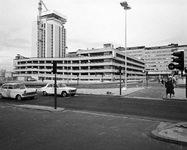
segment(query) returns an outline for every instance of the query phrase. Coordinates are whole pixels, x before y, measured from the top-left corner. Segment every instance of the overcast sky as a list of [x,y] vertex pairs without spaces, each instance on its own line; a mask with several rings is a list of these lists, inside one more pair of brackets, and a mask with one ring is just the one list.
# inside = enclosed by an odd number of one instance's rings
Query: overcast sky
[[[64,25],[67,30],[67,41],[68,51],[76,51],[77,49],[100,48],[106,43],[113,43],[115,47],[121,46],[125,46],[125,11],[120,5],[121,0],[43,0],[49,10],[56,10],[67,17],[67,23]],[[127,12],[127,46],[144,46],[148,47],[155,46],[167,45],[171,43],[177,43],[180,45],[187,45],[187,0],[127,0],[128,4],[133,8]],[[1,17],[0,26],[0,69],[12,70],[14,57],[19,54],[29,57],[31,56],[31,23],[37,19],[38,11],[38,4],[39,0],[0,0],[0,19]]]

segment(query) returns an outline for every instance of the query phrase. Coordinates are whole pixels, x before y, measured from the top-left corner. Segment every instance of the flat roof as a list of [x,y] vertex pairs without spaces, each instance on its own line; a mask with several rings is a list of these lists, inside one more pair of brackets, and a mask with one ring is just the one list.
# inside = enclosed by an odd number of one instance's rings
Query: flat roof
[[180,45],[174,44],[176,45],[171,45],[161,46],[147,47],[144,48],[148,50],[151,49],[162,49],[173,48],[186,47],[187,47],[187,45]]
[[[127,47],[127,50],[131,50],[144,49],[146,47],[144,46],[136,46],[134,47]],[[118,47],[115,49],[120,50],[125,50],[125,47]]]
[[58,17],[62,19],[66,22],[67,21],[67,17],[64,15],[54,10],[50,10],[48,11],[44,11],[41,13],[41,17],[47,16],[53,14],[54,14]]

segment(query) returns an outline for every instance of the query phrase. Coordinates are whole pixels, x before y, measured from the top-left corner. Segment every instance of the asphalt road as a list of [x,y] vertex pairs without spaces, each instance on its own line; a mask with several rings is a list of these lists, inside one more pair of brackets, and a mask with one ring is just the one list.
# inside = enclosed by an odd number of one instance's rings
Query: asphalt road
[[[0,149],[3,150],[21,149],[30,150],[52,150],[50,149],[59,150],[59,149],[66,150],[72,150],[76,149],[81,150],[87,149],[92,150],[101,150],[105,149],[110,150],[125,150],[123,149],[132,150],[137,150],[141,149],[148,150],[150,149],[155,150],[185,150],[187,147],[170,143],[164,142],[151,138],[150,132],[156,128],[161,121],[168,122],[176,122],[187,121],[187,103],[183,101],[153,100],[149,99],[137,99],[118,96],[91,95],[79,94],[77,96],[64,98],[59,96],[57,98],[57,107],[61,107],[65,108],[65,111],[57,112],[51,112],[17,107],[17,105],[21,105],[26,104],[35,105],[50,106],[54,107],[54,96],[43,96],[40,92],[35,99],[19,101],[12,99],[0,99]],[[149,94],[155,92],[149,90]]]
[[66,110],[59,112],[52,112],[21,108],[8,104],[0,102],[1,103],[0,108],[0,149],[3,150],[71,150],[143,150],[183,150],[187,149],[187,147],[170,143],[159,141],[150,137],[150,132],[155,129],[159,122],[151,120],[127,117],[122,115],[115,115],[104,113],[93,113],[85,111]]
[[[77,96],[64,98],[60,96],[57,97],[57,107],[62,107],[66,109],[84,110],[88,111],[113,113],[117,114],[130,115],[141,117],[147,117],[159,119],[163,120],[182,121],[187,121],[187,102],[183,101],[156,100],[148,99],[138,99],[118,96],[92,95],[78,94]],[[49,106],[54,107],[54,96],[43,96],[40,92],[34,100],[29,100],[17,101],[13,99],[0,99],[0,103],[6,103],[19,105],[20,104],[29,104],[38,105]],[[148,94],[153,93],[150,90]],[[146,93],[144,93],[144,96],[146,96]],[[162,90],[159,91],[162,92]]]

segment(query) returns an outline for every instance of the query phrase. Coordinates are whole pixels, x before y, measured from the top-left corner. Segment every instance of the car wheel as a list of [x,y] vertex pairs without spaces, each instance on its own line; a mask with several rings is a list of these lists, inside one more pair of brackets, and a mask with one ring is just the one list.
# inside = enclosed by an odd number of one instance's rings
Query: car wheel
[[21,95],[17,95],[16,98],[18,101],[21,101],[22,99]]
[[3,94],[0,94],[0,98],[5,98],[1,95]]
[[47,96],[47,92],[45,91],[43,91],[43,95],[46,96]]
[[75,92],[74,94],[71,94],[71,96],[75,96]]
[[30,99],[34,99],[34,96],[33,96],[31,97],[30,98]]
[[64,91],[61,93],[62,97],[67,97],[68,93],[67,95],[67,92]]

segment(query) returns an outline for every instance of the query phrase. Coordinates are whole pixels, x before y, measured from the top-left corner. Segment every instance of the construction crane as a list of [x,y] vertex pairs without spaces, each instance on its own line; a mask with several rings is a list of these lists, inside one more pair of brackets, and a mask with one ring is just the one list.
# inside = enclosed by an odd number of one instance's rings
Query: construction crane
[[38,35],[37,48],[38,52],[40,50],[42,50],[42,46],[43,42],[42,38],[43,36],[43,30],[41,18],[42,10],[42,6],[44,6],[47,12],[48,10],[46,6],[42,0],[39,0],[38,7],[38,16],[37,21],[38,31]]

